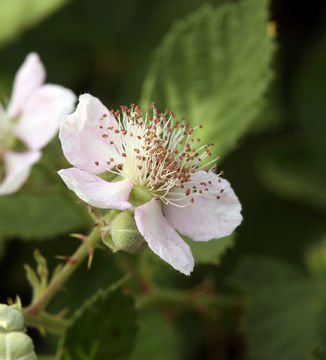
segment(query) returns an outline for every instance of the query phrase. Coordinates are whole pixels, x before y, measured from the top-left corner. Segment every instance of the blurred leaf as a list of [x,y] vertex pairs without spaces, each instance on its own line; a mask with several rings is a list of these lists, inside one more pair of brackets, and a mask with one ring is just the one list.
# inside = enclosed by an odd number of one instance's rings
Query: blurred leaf
[[316,244],[312,245],[306,250],[305,255],[305,262],[307,270],[310,275],[315,278],[326,279],[326,235],[324,235],[321,241]]
[[0,46],[2,46],[23,31],[37,23],[68,2],[68,0],[17,0],[0,0]]
[[64,360],[89,360],[96,359],[100,360],[107,359],[126,359],[130,353],[137,333],[137,316],[133,300],[130,295],[125,294],[121,286],[126,281],[122,280],[105,290],[99,290],[96,295],[85,303],[76,314],[66,333],[61,340],[58,349],[57,359]]
[[326,208],[326,194],[325,190],[326,178],[326,163],[324,160],[324,153],[320,151],[319,144],[313,143],[299,137],[287,139],[269,146],[268,150],[262,153],[257,164],[257,168],[260,176],[266,187],[286,198],[290,198],[313,205],[325,210]]
[[298,133],[295,138],[288,138],[274,144],[260,157],[258,169],[261,177],[267,187],[285,197],[312,205],[324,210],[326,209],[326,196],[325,189],[326,179],[325,144],[326,124],[325,120],[326,106],[324,99],[326,91],[326,33],[323,39],[317,42],[311,51],[306,51],[304,58],[293,77],[291,92],[291,106],[298,125]]
[[78,213],[59,195],[55,193],[51,194],[34,194],[19,193],[0,197],[0,232],[9,237],[18,236],[27,239],[33,238],[38,239],[46,237],[50,237],[67,232],[81,225],[81,221]]
[[1,259],[5,253],[6,245],[6,237],[4,235],[0,234],[0,261]]
[[231,248],[234,244],[234,236],[229,236],[219,239],[214,239],[210,241],[204,242],[196,242],[189,239],[185,239],[190,247],[195,260],[195,263],[199,263],[214,264],[216,265],[220,263],[220,259],[227,249]]
[[303,273],[296,267],[281,260],[269,257],[258,256],[256,257],[245,257],[238,263],[229,279],[229,283],[236,288],[240,289],[240,290],[252,292],[263,287],[281,283],[294,281],[303,278]]
[[248,338],[249,348],[254,359],[275,360],[304,360],[313,359],[313,352],[317,348],[321,341],[319,330],[323,306],[325,305],[326,291],[326,284],[316,282],[308,279],[300,282],[289,282],[274,284],[267,286],[260,290],[256,291],[250,302],[245,315],[244,325]]
[[151,101],[156,101],[159,107],[168,108],[178,116],[185,115],[190,119],[190,125],[204,123],[204,128],[200,137],[206,142],[214,141],[216,145],[215,150],[220,154],[225,154],[230,150],[259,113],[263,104],[262,97],[271,79],[270,64],[274,48],[273,43],[267,34],[268,0],[244,0],[236,3],[229,2],[221,5],[216,9],[208,5],[203,6],[199,11],[182,21],[177,22],[168,33],[155,53],[144,84],[141,103],[146,108]]
[[325,100],[326,86],[326,32],[321,40],[315,42],[315,46],[304,54],[304,58],[293,77],[292,89],[292,100],[295,113],[301,129],[313,142],[319,142],[325,151],[325,144],[324,140],[326,132],[326,124],[325,120],[326,108]]
[[294,266],[278,259],[260,256],[253,258],[244,258],[237,266],[229,281],[235,287],[249,293],[248,304],[245,310],[243,328],[248,338],[249,350],[253,359],[276,360],[301,360],[312,359],[312,353],[320,343],[321,339],[319,332],[321,310],[326,302],[326,284],[322,282],[317,282],[308,278]]
[[158,360],[176,360],[180,359],[180,351],[177,337],[172,324],[167,322],[162,313],[156,310],[157,311],[148,311],[141,314],[140,330],[136,339],[135,346],[129,359],[130,360],[141,360],[145,359]]

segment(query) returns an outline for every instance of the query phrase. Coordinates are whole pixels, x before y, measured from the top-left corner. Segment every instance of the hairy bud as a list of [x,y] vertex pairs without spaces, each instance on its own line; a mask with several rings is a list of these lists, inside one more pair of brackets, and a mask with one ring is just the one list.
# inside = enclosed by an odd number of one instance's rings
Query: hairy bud
[[12,307],[5,304],[0,304],[0,333],[2,333],[14,331],[24,331],[24,319],[22,314],[18,309],[14,308],[15,305]]
[[117,251],[121,250],[132,254],[137,253],[141,251],[145,248],[146,244],[144,239],[138,230],[132,212],[125,210],[116,215],[113,219],[110,225],[110,233],[104,231],[102,234],[102,239],[105,244],[110,247],[113,251]]
[[37,357],[34,351],[34,346],[32,342],[31,338],[22,332],[12,332],[8,333],[0,333],[0,359],[13,360],[18,360],[22,359],[27,360],[37,360]]

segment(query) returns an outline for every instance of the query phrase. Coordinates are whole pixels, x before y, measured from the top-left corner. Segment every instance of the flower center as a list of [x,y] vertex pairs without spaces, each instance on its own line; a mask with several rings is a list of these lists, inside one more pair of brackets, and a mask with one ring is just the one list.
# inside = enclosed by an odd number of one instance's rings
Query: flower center
[[[117,157],[108,160],[107,164],[118,163],[111,171],[128,178],[136,185],[140,185],[150,191],[158,199],[166,203],[172,202],[166,196],[171,189],[177,187],[184,189],[184,184],[190,181],[192,174],[201,169],[208,171],[207,166],[215,162],[216,158],[200,166],[204,160],[212,155],[209,149],[214,143],[205,144],[197,148],[193,145],[200,143],[200,139],[192,137],[195,129],[186,124],[183,116],[181,122],[176,120],[172,112],[159,113],[153,102],[151,116],[147,111],[144,118],[141,108],[132,104],[129,108],[123,105],[119,111],[111,111],[119,124],[119,128],[109,127],[105,129],[99,125],[103,132],[102,136],[108,140],[109,144],[117,149]],[[186,188],[183,195],[188,196],[188,192]],[[108,114],[103,114],[101,121]],[[203,128],[200,124],[197,128]]]

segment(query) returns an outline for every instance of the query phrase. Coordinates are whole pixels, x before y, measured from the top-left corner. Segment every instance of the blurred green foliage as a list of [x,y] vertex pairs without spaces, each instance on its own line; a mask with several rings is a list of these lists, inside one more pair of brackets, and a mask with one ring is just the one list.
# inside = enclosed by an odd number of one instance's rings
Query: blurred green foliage
[[0,46],[4,46],[8,42],[25,30],[31,27],[51,14],[57,9],[68,2],[68,0],[48,0],[44,1],[34,0],[26,0],[22,1],[18,0],[1,0],[0,3],[1,10],[0,15]]
[[[58,359],[84,359],[78,351],[94,351],[92,359],[104,359],[109,355],[114,359],[251,359],[325,359],[325,275],[326,261],[321,243],[325,235],[325,110],[326,76],[325,5],[320,1],[291,3],[278,0],[213,0],[203,5],[200,0],[178,1],[137,1],[75,0],[67,1],[39,0],[27,1],[1,0],[0,8],[0,93],[9,96],[14,74],[28,52],[37,50],[46,66],[49,82],[58,83],[73,89],[78,94],[89,92],[98,97],[110,108],[139,100],[146,108],[151,101],[186,118],[193,125],[200,123],[204,125],[202,140],[215,142],[216,155],[227,155],[222,164],[225,176],[232,184],[243,205],[244,222],[235,236],[206,243],[190,243],[197,263],[192,277],[186,277],[177,273],[147,249],[140,255],[114,254],[97,250],[91,270],[81,267],[67,285],[68,292],[61,292],[50,305],[50,311],[56,313],[67,307],[72,322],[67,334],[61,338]],[[58,262],[53,256],[73,253],[78,243],[67,236],[68,231],[88,233],[87,208],[63,187],[55,172],[68,165],[63,158],[58,141],[54,141],[46,148],[41,165],[35,166],[30,179],[17,195],[0,198],[0,251],[3,255],[0,271],[1,301],[19,294],[27,305],[31,294],[24,276],[23,263],[32,263],[33,249],[37,246],[47,258],[51,270]],[[31,332],[38,353],[56,354],[58,338],[49,334],[42,339],[37,332]],[[127,273],[131,274],[129,296],[120,287],[95,294],[99,288],[106,288]],[[276,20],[276,35],[267,31],[269,20]],[[118,342],[111,332],[116,326],[121,330]],[[98,340],[106,356],[96,352]],[[127,343],[121,354],[120,340]],[[105,323],[105,313],[111,320]],[[136,300],[136,311],[131,298]],[[78,308],[77,316],[71,315]]]

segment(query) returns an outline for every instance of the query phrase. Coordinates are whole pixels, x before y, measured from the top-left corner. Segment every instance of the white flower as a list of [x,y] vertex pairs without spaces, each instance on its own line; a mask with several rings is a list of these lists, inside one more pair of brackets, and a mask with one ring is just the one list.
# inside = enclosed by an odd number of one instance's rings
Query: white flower
[[[66,158],[75,167],[58,171],[68,187],[82,199],[97,208],[130,209],[134,212],[135,223],[151,250],[179,271],[188,275],[193,270],[194,260],[189,247],[178,234],[176,230],[196,241],[206,241],[229,235],[242,222],[241,206],[229,183],[218,175],[200,165],[203,159],[210,155],[209,144],[194,150],[193,145],[197,140],[192,138],[193,129],[186,124],[175,121],[173,114],[159,114],[153,106],[153,116],[147,115],[143,118],[140,108],[132,106],[129,110],[123,106],[121,112],[110,112],[96,97],[86,94],[80,97],[76,111],[62,120],[59,135]],[[134,208],[128,200],[132,189],[137,188],[147,192],[149,201]],[[115,182],[108,182],[96,175],[108,171],[121,175],[125,179]]]
[[[28,178],[32,165],[40,159],[41,155],[40,149],[44,147],[55,135],[59,127],[59,123],[62,117],[72,111],[76,98],[72,91],[58,85],[48,84],[44,84],[45,74],[45,70],[37,54],[30,53],[18,71],[15,77],[12,95],[6,110],[0,103],[0,159],[3,163],[5,172],[4,178],[0,180],[0,195],[9,194],[13,193],[19,189]],[[23,152],[18,152],[14,151],[18,139],[26,145],[27,150]]]

